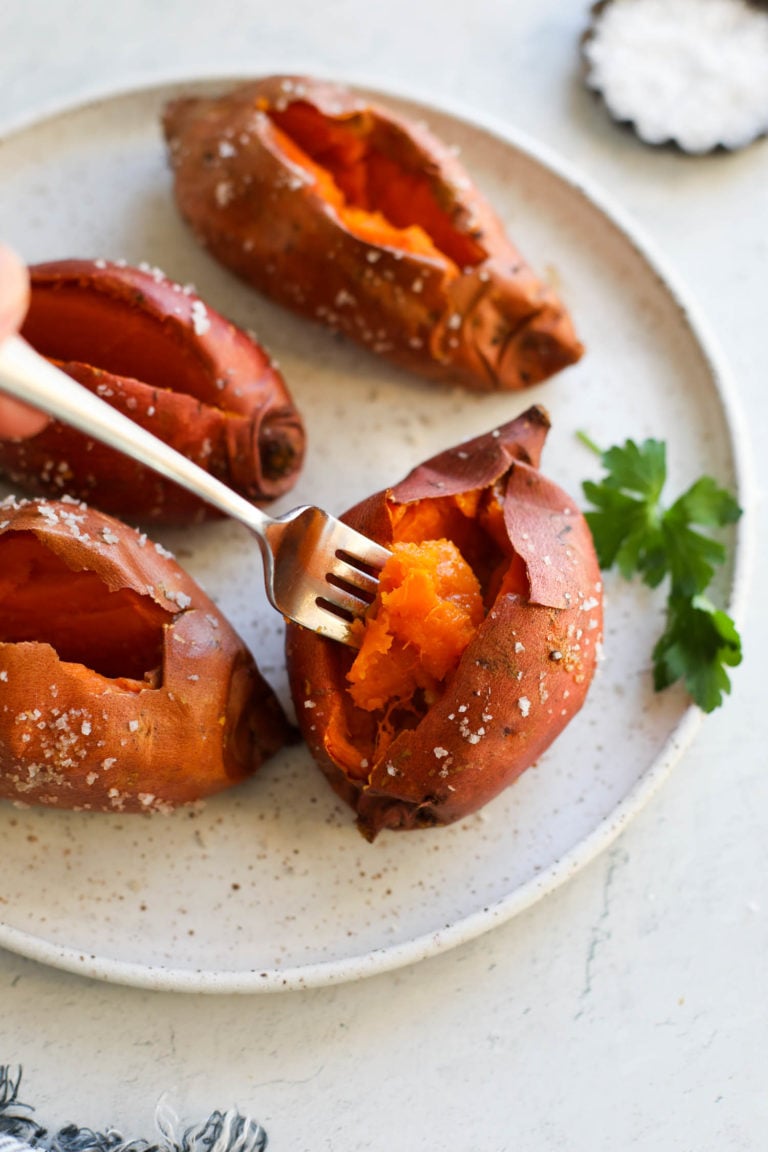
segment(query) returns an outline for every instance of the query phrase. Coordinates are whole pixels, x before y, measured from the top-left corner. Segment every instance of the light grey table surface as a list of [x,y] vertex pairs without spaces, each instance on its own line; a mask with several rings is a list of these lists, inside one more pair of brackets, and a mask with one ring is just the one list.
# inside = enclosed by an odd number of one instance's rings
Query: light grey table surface
[[[767,1148],[768,794],[764,653],[768,648],[766,516],[761,504],[751,594],[744,626],[747,654],[726,707],[708,719],[669,780],[615,844],[554,894],[502,927],[435,959],[351,985],[271,996],[206,996],[150,992],[93,982],[0,951],[0,1061],[24,1065],[24,1095],[43,1124],[114,1125],[128,1136],[151,1136],[161,1094],[190,1122],[232,1105],[259,1118],[270,1134],[270,1148],[289,1152],[414,1149],[722,1152]],[[589,6],[580,0],[389,0],[385,3],[236,0],[5,0],[0,9],[0,123],[10,123],[93,94],[151,81],[229,72],[301,71],[353,77],[385,89],[409,88],[508,121],[574,162],[642,225],[697,300],[734,373],[752,437],[758,488],[763,491],[768,471],[763,443],[768,427],[768,142],[735,154],[691,160],[669,151],[653,152],[613,125],[579,81],[578,44]]]

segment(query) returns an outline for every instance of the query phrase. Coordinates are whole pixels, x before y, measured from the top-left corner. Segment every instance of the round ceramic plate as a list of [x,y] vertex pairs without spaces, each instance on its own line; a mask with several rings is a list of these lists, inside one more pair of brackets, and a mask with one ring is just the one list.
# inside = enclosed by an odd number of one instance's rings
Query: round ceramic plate
[[[1,806],[0,946],[100,979],[156,988],[202,991],[265,991],[349,980],[415,961],[475,936],[538,900],[606,846],[636,813],[687,745],[700,719],[680,689],[653,694],[649,653],[664,616],[661,596],[608,579],[605,658],[584,709],[540,762],[484,811],[448,828],[382,836],[369,846],[300,746],[273,758],[252,781],[197,808],[166,816],[92,815]],[[191,282],[214,307],[257,334],[278,361],[306,418],[311,444],[305,472],[280,511],[299,503],[318,503],[336,514],[437,451],[507,420],[535,401],[548,407],[554,426],[542,461],[545,472],[578,498],[582,479],[600,474],[599,465],[575,435],[582,428],[601,446],[653,436],[668,441],[671,488],[678,491],[706,470],[746,501],[742,439],[729,385],[710,342],[646,244],[574,174],[511,131],[408,100],[380,97],[432,128],[457,149],[532,264],[555,284],[570,307],[589,353],[579,365],[525,394],[481,396],[423,383],[269,304],[219,267],[195,243],[176,215],[159,123],[163,103],[181,92],[217,91],[231,83],[209,81],[130,92],[53,115],[9,133],[0,152],[0,217],[5,232],[29,261],[75,256],[148,261],[181,282]],[[238,525],[220,524],[188,530],[154,532],[219,603],[257,655],[261,668],[288,705],[280,620],[263,599],[258,548]],[[732,564],[723,574],[722,598],[737,613],[743,585],[745,519],[730,537]]]

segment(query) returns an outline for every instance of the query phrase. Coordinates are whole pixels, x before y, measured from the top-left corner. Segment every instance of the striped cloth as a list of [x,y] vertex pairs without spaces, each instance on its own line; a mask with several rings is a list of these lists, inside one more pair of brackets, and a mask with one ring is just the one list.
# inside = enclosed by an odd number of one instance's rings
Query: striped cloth
[[157,1136],[155,1140],[139,1139],[126,1140],[116,1129],[99,1132],[70,1123],[56,1131],[49,1131],[31,1118],[29,1106],[18,1102],[22,1073],[19,1067],[14,1074],[9,1065],[0,1065],[0,1152],[119,1152],[265,1152],[268,1141],[267,1134],[260,1124],[234,1110],[224,1112],[214,1111],[203,1123],[183,1128],[174,1112],[164,1102],[159,1105],[155,1117]]

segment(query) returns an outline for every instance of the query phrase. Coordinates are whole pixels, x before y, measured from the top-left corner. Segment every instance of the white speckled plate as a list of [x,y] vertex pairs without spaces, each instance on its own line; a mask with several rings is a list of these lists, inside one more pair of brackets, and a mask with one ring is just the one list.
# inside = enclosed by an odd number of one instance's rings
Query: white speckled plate
[[[106,980],[155,988],[202,991],[267,991],[349,980],[415,961],[477,935],[536,901],[605,847],[639,809],[690,741],[700,718],[678,689],[654,696],[649,670],[651,645],[663,612],[657,596],[608,580],[606,658],[585,708],[541,762],[483,812],[447,829],[382,835],[372,847],[363,841],[302,747],[275,758],[248,784],[194,810],[148,817],[98,816],[0,806],[0,945],[47,963]],[[599,473],[594,459],[574,436],[581,427],[605,447],[630,436],[667,438],[675,488],[708,470],[749,502],[738,417],[720,360],[676,287],[632,229],[573,173],[513,132],[410,101],[392,101],[454,143],[533,264],[557,281],[589,350],[582,363],[526,395],[478,396],[424,384],[270,305],[216,266],[192,240],[175,213],[158,121],[160,106],[179,91],[221,89],[226,82],[208,81],[126,93],[46,117],[9,133],[0,149],[0,218],[3,232],[31,261],[71,256],[148,260],[182,282],[192,281],[210,303],[259,335],[278,360],[306,417],[312,443],[304,476],[284,506],[315,501],[337,513],[438,450],[509,418],[535,400],[549,407],[554,426],[544,457],[544,470],[578,497],[582,478]],[[258,554],[246,533],[232,524],[156,534],[214,596],[252,647],[265,674],[286,699],[281,622],[264,603]],[[732,536],[734,563],[724,575],[723,596],[737,614],[743,594],[747,515]]]

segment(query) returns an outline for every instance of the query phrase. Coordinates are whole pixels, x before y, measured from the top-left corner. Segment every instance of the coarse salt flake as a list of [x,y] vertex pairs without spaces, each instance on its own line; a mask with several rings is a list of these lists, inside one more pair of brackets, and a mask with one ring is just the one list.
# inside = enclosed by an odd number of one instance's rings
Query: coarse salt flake
[[195,300],[192,305],[191,314],[192,324],[196,335],[201,336],[205,335],[210,329],[210,321],[207,310],[203,302],[199,300]]
[[216,202],[219,207],[226,207],[232,200],[234,196],[234,187],[231,181],[225,180],[218,183],[214,190],[214,194]]

